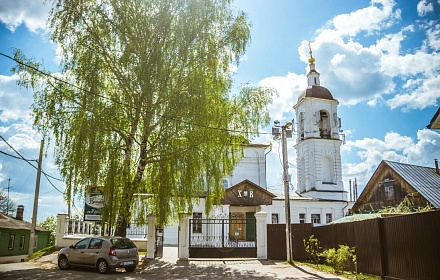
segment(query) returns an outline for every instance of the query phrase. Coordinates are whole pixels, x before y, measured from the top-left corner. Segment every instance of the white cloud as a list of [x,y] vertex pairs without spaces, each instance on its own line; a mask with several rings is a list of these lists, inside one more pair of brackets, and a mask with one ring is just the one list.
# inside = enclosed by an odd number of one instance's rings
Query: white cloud
[[293,104],[296,104],[298,96],[296,95],[304,90],[307,83],[306,77],[303,75],[298,75],[293,73],[289,73],[284,77],[268,77],[260,81],[258,85],[267,87],[271,87],[277,90],[278,96],[273,98],[273,102],[269,107],[269,111],[271,116],[274,120],[277,119],[281,121],[283,117],[281,116],[288,112],[290,116],[294,115],[293,110]]
[[[392,110],[401,106],[404,111],[408,111],[410,109],[423,109],[430,106],[437,105],[437,100],[440,99],[440,76],[430,79],[423,79],[421,85],[415,89],[401,94],[397,94],[392,98],[385,102]],[[420,83],[420,80],[416,81]]]
[[48,5],[44,5],[45,1],[25,0],[2,0],[0,3],[0,21],[4,23],[8,28],[9,30],[14,31],[20,24],[25,24],[28,29],[32,32],[37,32],[37,30],[45,30],[50,8]]
[[32,94],[28,91],[24,89],[19,88],[16,83],[19,79],[18,75],[16,74],[10,76],[6,76],[0,75],[0,121],[5,123],[19,120],[25,123],[31,123],[30,114],[30,107],[33,101]]
[[[329,21],[326,27],[318,31],[315,40],[311,45],[316,62],[317,70],[322,73],[321,84],[329,89],[342,105],[355,105],[364,101],[370,106],[386,105],[392,109],[401,108],[406,111],[412,109],[422,109],[436,104],[436,100],[440,97],[438,82],[440,59],[440,53],[434,51],[440,49],[440,25],[432,21],[426,22],[418,21],[411,25],[401,27],[399,31],[395,32],[401,13],[394,1],[373,1],[369,7],[355,11],[349,14],[339,15]],[[307,63],[309,56],[309,47],[307,41],[303,41],[298,50],[301,60]],[[402,50],[402,45],[412,40],[419,42],[419,47]],[[422,33],[426,36],[424,40],[419,37]],[[372,38],[376,42],[370,44]],[[400,81],[404,81],[401,89]]]
[[[20,151],[26,150],[29,151],[33,150],[37,152],[40,146],[40,142],[41,136],[33,129],[31,125],[27,124],[19,123],[15,123],[9,126],[0,127],[0,131],[4,139],[11,145],[12,145],[15,150]],[[13,151],[5,142],[1,141],[0,144],[0,148],[7,150],[10,152],[14,153]]]
[[427,0],[421,0],[417,5],[417,11],[419,16],[425,16],[426,14],[434,11],[434,8],[432,3],[428,3]]
[[417,132],[417,141],[415,142],[412,138],[393,132],[389,132],[385,135],[384,139],[366,138],[354,141],[347,141],[346,145],[342,146],[341,153],[348,153],[352,154],[354,150],[361,161],[358,163],[349,163],[343,164],[343,172],[344,182],[356,178],[360,187],[365,185],[371,177],[377,167],[382,160],[387,160],[417,165],[424,166],[434,166],[434,158],[440,158],[440,134],[431,130],[424,129]]
[[434,28],[428,30],[427,33],[427,40],[429,47],[431,47],[433,50],[438,51],[440,50],[440,24],[436,24],[434,27]]
[[391,24],[395,20],[400,18],[400,10],[392,10],[396,4],[393,0],[371,0],[371,6],[356,11],[349,14],[342,14],[335,17],[330,23],[334,26],[334,30],[341,36],[356,36],[360,32],[364,31],[368,33],[371,33]]

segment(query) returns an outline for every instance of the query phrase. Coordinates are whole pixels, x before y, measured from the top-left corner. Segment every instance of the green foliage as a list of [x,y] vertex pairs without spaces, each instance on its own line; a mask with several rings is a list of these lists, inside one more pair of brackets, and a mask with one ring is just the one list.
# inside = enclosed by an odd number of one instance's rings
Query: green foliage
[[0,190],[0,211],[1,213],[5,213],[10,215],[14,212],[15,212],[17,207],[14,201],[8,198],[7,194]]
[[310,260],[317,266],[319,265],[321,254],[322,248],[318,239],[312,235],[310,235],[308,240],[304,239],[303,240],[305,250]]
[[424,206],[419,206],[415,205],[415,204],[412,199],[411,200],[412,195],[407,195],[402,201],[399,205],[392,207],[385,207],[377,212],[380,212],[378,213],[391,214],[400,214],[407,213],[420,212],[424,212],[429,211],[435,209],[431,206],[433,205],[428,204]]
[[55,246],[54,245],[50,245],[52,246],[49,246],[33,253],[31,256],[26,259],[27,260],[37,259],[43,256],[51,254],[55,252],[56,250]]
[[[192,211],[193,201],[202,193],[207,195],[206,211],[220,200],[224,192],[222,179],[229,174],[242,156],[242,149],[258,132],[258,127],[269,123],[267,106],[271,101],[273,90],[246,85],[237,93],[230,93],[233,73],[230,69],[244,53],[250,39],[250,26],[244,13],[233,9],[232,1],[164,0],[55,0],[50,15],[51,38],[61,49],[62,67],[57,77],[43,74],[41,65],[25,57],[18,49],[15,53],[15,59],[21,62],[13,70],[20,76],[19,85],[34,90],[33,118],[35,126],[47,138],[53,134],[55,142],[55,160],[66,183],[66,201],[72,201],[72,195],[83,195],[86,186],[104,185],[105,205],[103,209],[103,220],[117,226],[116,235],[125,235],[125,229],[132,216],[139,216],[138,209],[155,214],[159,225],[163,225],[178,212]],[[134,199],[136,193],[147,193],[153,196],[139,202]]]
[[39,226],[51,231],[49,242],[48,246],[53,246],[55,245],[56,231],[57,225],[57,221],[55,216],[52,215],[48,217],[42,222],[37,223],[38,225]]
[[[381,276],[368,275],[362,274],[357,272],[353,278],[353,273],[344,271],[345,272],[340,273],[341,276],[346,278],[348,279],[367,280],[381,280]],[[296,261],[297,264],[300,264],[308,266],[320,271],[330,273],[330,272],[334,272],[334,269],[328,265],[324,264],[323,264],[318,267],[317,267],[313,264],[306,262],[302,262]]]
[[355,248],[344,245],[339,245],[339,249],[332,248],[324,250],[322,254],[325,258],[327,264],[328,264],[332,267],[336,273],[340,273],[344,271],[349,269],[351,263],[355,264],[354,265],[356,271],[357,263],[357,259],[355,251]]

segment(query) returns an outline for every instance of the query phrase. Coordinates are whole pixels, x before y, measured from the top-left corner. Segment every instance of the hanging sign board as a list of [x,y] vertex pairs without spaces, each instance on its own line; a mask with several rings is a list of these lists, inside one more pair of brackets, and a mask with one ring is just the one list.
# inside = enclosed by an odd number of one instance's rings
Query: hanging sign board
[[103,190],[103,186],[90,186],[86,188],[85,198],[84,217],[85,222],[86,221],[101,221],[101,209],[103,208],[104,204]]

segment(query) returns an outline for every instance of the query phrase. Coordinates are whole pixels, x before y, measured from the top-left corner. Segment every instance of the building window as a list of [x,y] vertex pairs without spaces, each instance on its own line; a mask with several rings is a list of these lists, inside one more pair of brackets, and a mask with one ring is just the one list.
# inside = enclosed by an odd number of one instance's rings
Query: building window
[[194,214],[193,212],[192,229],[193,233],[202,233],[202,213],[196,212]]
[[329,117],[327,112],[323,110],[319,111],[320,120],[319,125],[320,137],[323,138],[330,138],[331,134],[330,118]]
[[332,222],[332,214],[331,213],[327,213],[326,216],[326,224],[328,224]]
[[385,196],[386,200],[393,200],[394,198],[394,190],[393,181],[389,181],[384,183],[385,185]]
[[23,235],[22,234],[20,238],[20,242],[19,249],[22,250],[23,250],[25,245],[25,236]]
[[279,215],[277,214],[272,214],[272,224],[278,224],[279,222]]
[[229,188],[229,183],[227,179],[224,179],[223,182],[224,188],[225,190]]
[[300,119],[299,128],[299,134],[301,135],[301,139],[302,141],[305,137],[304,133],[305,129],[305,116],[304,118],[305,113],[304,112],[300,112],[300,114],[299,121]]
[[299,216],[299,222],[300,224],[304,224],[306,220],[305,217],[305,213],[300,213]]
[[311,220],[313,224],[320,224],[321,222],[320,218],[320,214],[311,214]]
[[16,234],[10,234],[9,239],[8,250],[12,250],[14,249],[15,235]]

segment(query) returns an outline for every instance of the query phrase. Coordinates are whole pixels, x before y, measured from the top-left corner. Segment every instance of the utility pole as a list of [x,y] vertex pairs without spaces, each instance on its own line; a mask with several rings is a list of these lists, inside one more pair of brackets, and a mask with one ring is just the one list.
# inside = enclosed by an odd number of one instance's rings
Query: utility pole
[[290,175],[288,172],[288,166],[287,143],[287,138],[292,138],[292,131],[291,127],[293,122],[288,122],[283,126],[281,126],[281,134],[280,131],[280,126],[279,121],[274,121],[274,127],[272,127],[272,132],[275,141],[281,137],[282,150],[283,160],[283,181],[284,185],[285,205],[286,229],[286,244],[287,262],[292,263],[292,244],[291,227],[290,204],[290,197],[289,193],[290,181]]
[[43,150],[44,144],[44,138],[41,142],[38,164],[38,166],[36,184],[34,199],[32,221],[30,239],[29,243],[29,247],[28,256],[32,256],[34,247],[35,237],[35,232],[37,216],[38,203],[39,193],[40,182],[42,165]]

